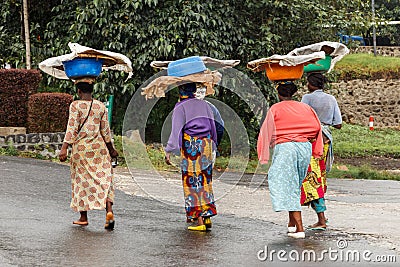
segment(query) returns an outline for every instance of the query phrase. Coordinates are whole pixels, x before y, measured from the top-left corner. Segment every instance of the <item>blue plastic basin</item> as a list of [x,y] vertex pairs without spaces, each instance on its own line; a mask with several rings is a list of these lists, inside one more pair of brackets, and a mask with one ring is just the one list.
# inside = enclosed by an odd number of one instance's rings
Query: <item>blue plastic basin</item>
[[205,64],[199,56],[191,56],[193,57],[189,57],[177,60],[170,63],[169,63],[167,71],[168,75],[169,76],[182,77],[188,75],[197,73],[202,72],[206,70]]
[[68,78],[74,79],[84,77],[98,77],[100,74],[102,70],[103,59],[89,58],[76,58],[74,59],[69,61],[65,61],[63,62],[64,68],[64,70]]

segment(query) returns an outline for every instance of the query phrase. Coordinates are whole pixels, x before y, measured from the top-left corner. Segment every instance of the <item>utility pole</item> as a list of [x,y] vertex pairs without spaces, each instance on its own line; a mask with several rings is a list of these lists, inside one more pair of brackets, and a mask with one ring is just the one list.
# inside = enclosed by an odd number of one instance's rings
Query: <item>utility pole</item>
[[372,10],[372,20],[373,26],[372,24],[373,28],[373,45],[374,55],[376,58],[377,53],[376,48],[376,34],[375,17],[375,1],[373,0],[371,0]]
[[23,14],[25,39],[26,53],[26,69],[31,69],[31,60],[30,41],[29,25],[28,14],[28,2],[27,0],[23,0]]

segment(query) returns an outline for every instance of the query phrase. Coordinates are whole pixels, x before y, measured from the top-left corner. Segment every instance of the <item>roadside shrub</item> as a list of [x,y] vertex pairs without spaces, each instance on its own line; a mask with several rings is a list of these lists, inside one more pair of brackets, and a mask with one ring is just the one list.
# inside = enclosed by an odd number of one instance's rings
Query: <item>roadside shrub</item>
[[27,104],[29,96],[37,92],[38,86],[42,76],[38,70],[14,69],[0,69],[0,127],[26,127],[27,121]]
[[74,98],[70,95],[65,93],[37,93],[29,97],[28,108],[28,132],[33,133],[39,133],[62,132],[66,130],[68,120],[69,112],[69,107]]

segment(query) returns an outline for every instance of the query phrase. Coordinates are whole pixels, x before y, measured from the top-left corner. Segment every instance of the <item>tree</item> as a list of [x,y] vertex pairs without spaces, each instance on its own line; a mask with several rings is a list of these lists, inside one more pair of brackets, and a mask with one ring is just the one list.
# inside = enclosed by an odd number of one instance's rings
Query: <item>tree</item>
[[[376,12],[382,21],[400,21],[400,0],[375,0]],[[384,23],[376,27],[377,35],[381,37],[383,36],[391,39],[390,40],[391,44],[396,45],[400,44],[400,24],[394,25],[388,25]]]
[[30,37],[29,26],[28,7],[28,2],[27,0],[23,0],[23,11],[24,31],[25,46],[26,56],[26,67],[27,69],[31,69],[31,58]]
[[[93,48],[114,51],[124,54],[132,60],[134,72],[133,77],[125,83],[126,74],[117,72],[103,73],[96,84],[96,95],[104,100],[107,94],[115,94],[114,127],[115,132],[120,133],[125,109],[130,98],[143,82],[156,73],[148,64],[153,60],[172,60],[193,55],[204,55],[224,59],[240,59],[242,63],[238,68],[252,78],[271,104],[276,101],[276,94],[263,74],[253,73],[246,69],[246,62],[275,54],[285,54],[296,47],[326,40],[338,41],[338,31],[345,31],[349,33],[364,31],[369,22],[370,6],[362,0],[294,0],[290,1],[284,0],[271,1],[267,0],[223,0],[219,1],[181,0],[112,0],[72,1],[58,0],[46,1],[30,0],[30,11],[35,13],[30,20],[32,48],[32,61],[34,66],[46,58],[69,53],[67,42],[76,42]],[[4,0],[5,4],[0,7],[2,14],[0,46],[1,59],[8,61],[21,59],[23,48],[19,33],[20,23],[12,20],[20,15],[20,2],[16,0]],[[223,88],[218,88],[216,98],[230,105],[243,119],[253,143],[259,128],[250,109],[237,95]],[[175,104],[175,99],[160,102],[149,122],[156,129]],[[45,75],[45,85],[73,93],[71,83],[57,80]],[[3,41],[3,36],[7,36],[11,39]]]

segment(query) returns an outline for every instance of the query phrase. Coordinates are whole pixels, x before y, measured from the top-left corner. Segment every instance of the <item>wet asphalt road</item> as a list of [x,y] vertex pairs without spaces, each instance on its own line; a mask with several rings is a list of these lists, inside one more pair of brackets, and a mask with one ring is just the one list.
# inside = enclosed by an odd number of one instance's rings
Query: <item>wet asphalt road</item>
[[[228,214],[219,214],[214,220],[213,231],[204,233],[187,232],[183,207],[169,206],[155,200],[127,195],[120,191],[116,191],[116,203],[114,210],[116,217],[116,227],[114,231],[103,230],[105,211],[89,211],[89,227],[72,226],[72,221],[79,217],[69,208],[70,194],[69,167],[50,162],[10,157],[0,157],[0,179],[1,183],[0,206],[0,266],[191,266],[195,265],[210,266],[270,266],[282,263],[276,259],[272,263],[269,258],[265,261],[260,261],[257,256],[258,252],[268,246],[269,251],[282,249],[286,251],[312,249],[317,253],[330,248],[337,249],[337,240],[343,238],[352,241],[352,249],[367,249],[375,252],[394,254],[390,251],[370,245],[363,237],[334,232],[315,234],[304,240],[296,240],[287,238],[282,226],[265,221],[248,218],[237,218]],[[306,262],[294,264],[291,260],[285,266],[321,266],[320,262]],[[323,266],[340,265],[349,265],[339,261],[332,261],[326,256]],[[360,266],[367,266],[364,261]]]

